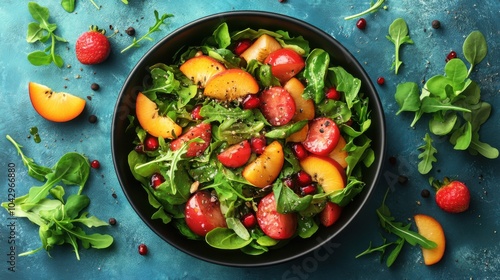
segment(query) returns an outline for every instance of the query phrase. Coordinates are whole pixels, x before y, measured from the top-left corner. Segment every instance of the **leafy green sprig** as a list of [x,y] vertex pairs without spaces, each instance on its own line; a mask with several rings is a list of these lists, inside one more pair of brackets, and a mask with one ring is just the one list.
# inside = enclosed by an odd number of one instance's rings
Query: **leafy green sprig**
[[[463,51],[465,58],[470,64],[469,70],[463,61],[459,58],[452,59],[445,64],[444,75],[436,75],[427,80],[420,93],[418,85],[414,82],[406,82],[398,85],[396,90],[395,97],[400,109],[396,114],[406,111],[414,112],[415,116],[411,124],[412,128],[424,114],[430,114],[429,129],[432,134],[440,136],[449,136],[449,141],[456,150],[468,150],[472,155],[480,154],[489,159],[496,159],[499,155],[499,150],[479,140],[479,131],[482,124],[486,122],[491,113],[491,105],[481,100],[479,85],[469,78],[473,68],[483,60],[487,53],[487,46],[485,38],[480,31],[473,31],[466,38],[463,45]],[[422,161],[428,162],[422,164],[421,173],[426,173],[430,171],[428,163],[433,159],[423,154]]]
[[391,25],[390,24],[389,30],[389,34],[385,37],[394,44],[395,48],[395,59],[392,65],[395,71],[395,73],[397,76],[399,68],[403,63],[400,59],[400,47],[404,44],[413,44],[413,40],[409,37],[408,32],[408,27],[406,23],[402,18],[395,19]]
[[407,243],[413,246],[418,245],[429,250],[435,248],[437,244],[421,235],[417,232],[410,230],[411,224],[404,224],[397,221],[392,215],[389,209],[385,203],[389,190],[388,188],[381,205],[376,211],[376,213],[379,219],[380,225],[387,233],[397,237],[396,241],[389,242],[384,237],[382,246],[372,247],[372,242],[366,250],[356,256],[356,258],[376,252],[380,252],[382,254],[381,258],[383,258],[386,250],[390,247],[394,247],[386,260],[386,266],[389,267],[393,264],[399,255],[405,243]]
[[[30,255],[44,249],[48,252],[56,245],[69,244],[73,247],[77,259],[80,260],[78,239],[84,248],[94,248],[101,249],[109,247],[113,242],[113,236],[94,233],[89,235],[78,225],[83,225],[89,228],[109,225],[95,216],[88,217],[88,212],[82,212],[90,203],[89,197],[81,193],[90,171],[90,165],[88,161],[83,155],[73,152],[67,153],[61,157],[53,168],[37,165],[34,160],[24,155],[19,145],[7,134],[7,139],[14,145],[21,157],[24,165],[28,168],[28,174],[34,178],[43,182],[43,186],[33,186],[27,194],[2,203],[1,206],[7,210],[11,216],[24,217],[40,227],[39,234],[42,246],[36,249],[21,253],[20,256]],[[66,191],[58,182],[62,182],[65,186],[76,185],[80,187],[78,193],[69,195],[67,199],[64,198]]]
[[385,1],[386,0],[377,0],[377,2],[372,5],[368,9],[364,11],[350,16],[344,17],[345,20],[348,20],[360,17],[367,14],[377,11],[382,5]]
[[140,42],[144,40],[154,41],[153,40],[150,36],[153,33],[161,30],[160,28],[162,24],[165,24],[165,19],[169,18],[174,16],[171,14],[164,14],[160,17],[158,12],[156,9],[154,12],[155,19],[156,21],[154,25],[150,27],[147,33],[138,39],[134,38],[132,44],[131,44],[122,50],[121,53],[123,53],[128,50],[134,47],[136,47],[134,48],[140,47]]
[[35,2],[28,2],[28,8],[30,13],[36,22],[31,22],[28,26],[26,39],[28,43],[34,43],[39,42],[44,43],[50,40],[50,45],[42,51],[35,51],[28,54],[28,61],[32,64],[36,66],[48,65],[53,62],[57,67],[62,67],[64,63],[63,59],[55,51],[57,42],[67,42],[65,39],[54,34],[55,30],[57,29],[57,25],[49,22],[50,14],[48,8],[41,6]]

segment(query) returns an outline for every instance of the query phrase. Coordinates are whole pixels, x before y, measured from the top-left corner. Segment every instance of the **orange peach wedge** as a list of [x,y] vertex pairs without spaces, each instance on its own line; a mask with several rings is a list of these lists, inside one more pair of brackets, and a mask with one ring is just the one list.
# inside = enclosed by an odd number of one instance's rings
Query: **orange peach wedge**
[[422,248],[422,252],[425,265],[432,265],[440,261],[444,255],[445,247],[445,237],[443,229],[440,223],[432,217],[422,214],[416,214],[414,218],[419,234],[432,241],[436,243],[437,247],[432,249],[428,249]]
[[178,137],[182,132],[182,127],[176,124],[171,118],[167,116],[163,116],[159,115],[158,110],[156,103],[150,100],[145,94],[139,93],[136,100],[136,116],[142,128],[147,132],[152,135],[156,137],[162,137],[166,139],[172,139]]
[[185,62],[179,67],[180,71],[187,77],[195,84],[202,88],[204,88],[208,80],[213,76],[221,72],[226,70],[226,68],[223,64],[211,57],[204,55],[200,55],[189,59]]
[[47,86],[32,82],[29,82],[29,94],[31,102],[36,112],[46,119],[55,122],[64,122],[72,120],[83,112],[86,102],[84,99],[65,92],[54,92]]
[[338,190],[342,190],[345,186],[345,172],[343,168],[334,160],[328,157],[318,156],[314,155],[310,155],[304,159],[299,162],[303,170],[311,176],[313,181],[317,182],[323,189],[325,193],[329,193]]
[[242,172],[242,176],[249,182],[253,185],[257,187],[262,188],[269,185],[273,183],[280,173],[284,163],[284,154],[283,149],[280,143],[276,141],[274,141],[266,147],[261,155],[260,155],[253,161],[246,166]]
[[346,143],[345,139],[341,136],[340,135],[338,144],[336,145],[334,149],[328,156],[333,159],[341,165],[343,169],[347,168],[348,164],[346,160],[348,156],[348,152],[344,149],[346,145]]
[[215,75],[208,81],[204,90],[204,95],[213,98],[226,101],[231,101],[250,94],[256,94],[259,90],[259,85],[252,75],[241,69],[229,69]]
[[247,63],[254,59],[260,62],[263,62],[271,52],[283,48],[280,44],[276,39],[269,35],[263,34],[247,49],[239,56],[245,59]]
[[[311,120],[314,118],[315,114],[314,102],[311,100],[305,99],[302,95],[304,91],[304,87],[302,83],[296,78],[292,78],[284,85],[284,89],[288,91],[295,103],[296,107],[295,113],[292,119],[295,122],[303,120]],[[299,131],[291,135],[287,139],[287,141],[292,142],[300,142],[304,141],[307,137],[308,129],[308,124]]]

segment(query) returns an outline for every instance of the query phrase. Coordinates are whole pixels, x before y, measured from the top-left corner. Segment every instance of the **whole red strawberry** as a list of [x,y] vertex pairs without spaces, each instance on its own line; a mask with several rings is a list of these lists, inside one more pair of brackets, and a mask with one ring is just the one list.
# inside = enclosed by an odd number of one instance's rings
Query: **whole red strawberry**
[[469,207],[470,201],[470,194],[469,190],[465,184],[459,181],[451,181],[447,178],[445,178],[442,183],[436,183],[434,184],[437,188],[435,199],[438,206],[443,210],[450,213],[458,213],[466,211]]
[[91,25],[90,30],[84,33],[77,39],[75,47],[76,55],[77,59],[83,64],[92,65],[101,63],[107,59],[111,51],[111,47],[108,39],[105,35],[105,30],[101,30],[96,26]]

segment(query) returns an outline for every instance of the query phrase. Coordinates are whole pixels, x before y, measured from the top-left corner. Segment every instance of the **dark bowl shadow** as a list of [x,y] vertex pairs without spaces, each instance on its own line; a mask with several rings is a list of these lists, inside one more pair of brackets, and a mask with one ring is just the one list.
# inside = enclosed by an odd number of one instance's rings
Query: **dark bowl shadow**
[[[192,22],[176,30],[165,37],[147,52],[130,73],[118,97],[112,121],[111,142],[113,161],[119,182],[129,202],[140,217],[153,231],[175,248],[200,259],[217,264],[240,267],[254,267],[272,265],[289,261],[319,248],[338,234],[353,220],[369,197],[377,182],[385,153],[385,121],[382,107],[376,91],[369,77],[362,67],[347,49],[325,32],[303,21],[274,13],[255,11],[236,11],[212,15]],[[147,194],[131,174],[127,161],[127,155],[133,148],[132,142],[135,136],[134,132],[125,130],[129,124],[127,116],[135,113],[135,101],[137,94],[149,80],[148,67],[158,62],[171,63],[175,53],[183,47],[201,44],[201,39],[211,34],[221,22],[227,22],[231,31],[248,28],[274,30],[286,30],[293,36],[301,35],[310,42],[311,48],[321,48],[330,53],[332,63],[343,67],[349,72],[362,81],[362,90],[370,99],[369,107],[371,111],[372,125],[368,132],[373,141],[372,147],[377,157],[372,166],[365,171],[364,180],[367,184],[364,190],[345,208],[339,222],[328,228],[322,227],[313,237],[306,239],[297,238],[290,240],[290,244],[258,256],[250,256],[238,251],[220,250],[211,247],[204,242],[188,240],[172,225],[164,225],[161,220],[150,218],[156,210],[148,204]]]

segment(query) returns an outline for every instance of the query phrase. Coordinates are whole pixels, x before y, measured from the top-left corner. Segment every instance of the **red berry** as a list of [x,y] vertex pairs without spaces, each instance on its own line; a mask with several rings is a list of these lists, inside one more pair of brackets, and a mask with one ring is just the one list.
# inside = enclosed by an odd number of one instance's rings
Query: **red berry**
[[297,179],[298,183],[302,186],[306,186],[312,183],[312,179],[310,175],[304,171],[302,170],[297,173]]
[[146,255],[148,252],[148,247],[144,244],[140,244],[138,247],[138,251],[140,255]]
[[301,187],[300,189],[301,191],[301,195],[311,195],[316,193],[316,186],[312,184],[309,184],[309,185]]
[[461,182],[457,181],[449,181],[446,177],[442,185],[442,186],[438,188],[435,198],[437,205],[443,210],[450,213],[458,213],[466,211],[469,207],[470,201],[470,194],[469,190],[465,184]]
[[134,149],[137,153],[143,154],[144,152],[144,146],[142,143],[137,145],[136,146]]
[[259,97],[253,94],[248,94],[250,95],[247,95],[242,104],[243,108],[243,109],[247,109],[249,110],[257,108],[260,106],[260,101]]
[[97,160],[93,160],[91,163],[91,167],[95,169],[101,168],[100,167],[100,162]]
[[144,141],[144,149],[147,151],[154,151],[158,149],[159,147],[159,143],[157,138],[153,136],[149,135],[148,135]]
[[266,141],[265,137],[261,136],[262,137],[255,137],[251,138],[250,143],[252,149],[252,153],[253,152],[259,155],[263,153],[263,152],[266,147]]
[[357,28],[362,30],[366,28],[367,23],[365,19],[363,18],[361,18],[357,21],[356,26]]
[[340,98],[340,95],[338,91],[337,91],[335,87],[330,87],[325,94],[328,99],[337,100],[341,99]]
[[235,47],[234,52],[237,56],[239,56],[247,49],[251,46],[252,42],[250,39],[243,39],[237,43]]
[[82,34],[77,40],[75,44],[75,50],[77,59],[83,64],[92,65],[101,63],[105,61],[108,57],[111,51],[111,46],[108,39],[105,35],[105,30],[101,30],[96,26],[91,26],[89,31]]
[[457,57],[457,53],[455,51],[451,51],[447,56],[445,61],[448,62],[448,61]]
[[150,180],[150,184],[153,189],[157,189],[165,180],[163,176],[159,173],[155,173],[151,176]]
[[286,177],[284,180],[284,184],[288,187],[293,189],[294,185],[294,180],[290,177]]
[[378,77],[377,80],[377,84],[382,85],[384,85],[385,81],[386,80],[382,77]]
[[247,228],[251,228],[255,226],[257,224],[257,220],[255,215],[252,213],[248,213],[244,215],[241,220],[243,225]]
[[307,151],[302,144],[298,143],[296,143],[292,145],[292,149],[294,154],[297,158],[299,161],[304,159],[308,156],[308,152]]
[[198,106],[195,106],[191,112],[191,116],[193,120],[202,120],[203,118],[200,113],[201,111],[202,106],[200,105],[196,105]]

